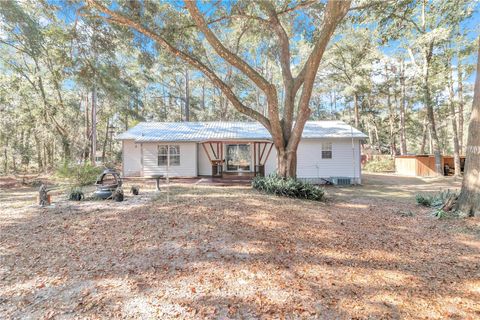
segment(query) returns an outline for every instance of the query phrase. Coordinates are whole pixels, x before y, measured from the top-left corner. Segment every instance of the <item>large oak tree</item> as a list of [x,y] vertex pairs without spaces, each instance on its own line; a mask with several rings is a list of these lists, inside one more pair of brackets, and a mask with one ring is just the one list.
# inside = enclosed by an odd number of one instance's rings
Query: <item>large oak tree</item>
[[461,192],[457,204],[457,210],[458,210],[469,216],[480,216],[480,39],[479,41],[478,55],[477,62],[477,70],[474,91],[474,96],[472,106],[472,111],[469,125],[468,136],[466,151],[466,155],[465,172]]
[[[147,2],[134,2],[124,6],[107,6],[101,1],[87,0],[88,6],[100,13],[99,18],[106,20],[110,23],[127,27],[155,41],[158,47],[200,71],[227,97],[235,109],[262,124],[270,132],[277,151],[278,173],[283,176],[296,176],[296,152],[305,124],[311,113],[309,105],[315,78],[325,50],[336,28],[349,10],[351,1],[337,1],[329,0],[326,4],[307,0],[278,2],[274,1],[240,2],[227,6],[219,2],[208,8],[215,13],[203,13],[195,1],[185,1],[186,10],[178,10],[176,19],[190,22],[192,26],[169,26],[162,22],[168,15],[162,11],[163,6]],[[271,32],[275,42],[276,56],[281,69],[282,83],[278,84],[264,76],[252,62],[255,58],[246,59],[228,46],[225,41],[229,36],[228,31],[220,28],[212,29],[216,22],[242,20],[259,24],[265,32]],[[243,103],[241,93],[235,92],[232,86],[223,81],[217,70],[197,53],[203,49],[188,44],[193,38],[197,42],[204,39],[223,62],[232,66],[251,82],[253,86],[262,91],[266,98],[267,112],[263,114]],[[300,10],[310,10],[313,17],[318,17],[319,25],[312,37],[312,50],[304,62],[294,61],[298,71],[294,74],[293,61],[291,49],[291,38],[298,35],[291,31],[295,26],[285,22],[295,18],[291,15],[299,10],[299,17],[306,21],[313,18]],[[181,39],[174,34],[188,28],[193,29],[193,35]],[[303,31],[307,32],[308,26]]]

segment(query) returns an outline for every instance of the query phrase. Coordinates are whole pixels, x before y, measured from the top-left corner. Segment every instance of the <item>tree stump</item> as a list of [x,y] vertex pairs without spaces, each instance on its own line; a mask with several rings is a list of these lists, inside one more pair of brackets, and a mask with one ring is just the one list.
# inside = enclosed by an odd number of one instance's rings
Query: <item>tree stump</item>
[[451,211],[456,203],[458,196],[455,194],[451,194],[447,199],[444,204],[441,208],[444,211]]
[[45,206],[49,205],[49,202],[46,185],[42,184],[39,189],[39,205],[41,206]]

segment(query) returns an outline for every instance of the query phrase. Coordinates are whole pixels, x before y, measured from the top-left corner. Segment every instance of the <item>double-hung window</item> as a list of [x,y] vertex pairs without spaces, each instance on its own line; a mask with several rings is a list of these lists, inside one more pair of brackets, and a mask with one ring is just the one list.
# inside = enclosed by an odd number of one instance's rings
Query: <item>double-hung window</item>
[[180,146],[178,145],[159,145],[158,148],[158,166],[168,166],[166,165],[175,166],[179,166],[180,164]]
[[322,159],[332,159],[332,143],[330,142],[323,142],[322,145]]

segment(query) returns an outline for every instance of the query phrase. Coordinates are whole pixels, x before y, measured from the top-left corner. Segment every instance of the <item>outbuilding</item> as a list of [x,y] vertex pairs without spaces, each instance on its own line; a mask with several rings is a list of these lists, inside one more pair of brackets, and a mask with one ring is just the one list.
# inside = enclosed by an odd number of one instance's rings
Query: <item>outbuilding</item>
[[[409,176],[430,177],[434,177],[438,176],[436,170],[435,161],[435,157],[432,155],[401,155],[395,157],[395,170],[397,174]],[[448,175],[453,173],[455,167],[454,160],[452,156],[442,156],[441,165],[443,169],[444,175]],[[463,172],[465,161],[465,156],[460,157],[461,167],[461,171]]]
[[[276,152],[270,133],[260,123],[254,122],[142,122],[116,137],[122,141],[123,177],[149,177],[161,175],[171,177],[189,177],[235,175],[244,176],[267,175],[275,172],[277,167]],[[342,121],[308,121],[305,126],[297,152],[297,177],[314,183],[324,183],[328,181],[337,184],[354,184],[361,183],[360,144],[368,136]]]

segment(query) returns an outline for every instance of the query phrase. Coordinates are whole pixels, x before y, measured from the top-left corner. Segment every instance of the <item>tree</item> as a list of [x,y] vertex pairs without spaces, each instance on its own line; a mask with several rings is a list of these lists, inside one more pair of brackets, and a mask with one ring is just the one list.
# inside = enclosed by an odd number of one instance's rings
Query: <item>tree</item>
[[457,124],[457,116],[455,108],[455,98],[453,78],[452,74],[453,70],[451,63],[451,55],[449,50],[447,50],[447,56],[446,69],[447,77],[446,75],[447,83],[447,89],[449,93],[449,97],[448,102],[450,114],[449,115],[451,119],[453,151],[455,176],[461,176],[461,166],[460,151],[459,136]]
[[458,200],[456,209],[468,216],[480,216],[480,37],[477,60],[477,70],[474,91],[474,96],[472,106],[472,111],[469,124],[467,145],[466,150],[466,159],[464,177],[461,192]]
[[441,145],[437,129],[435,110],[435,101],[432,96],[432,67],[436,58],[436,52],[441,45],[447,41],[451,32],[457,27],[459,22],[469,17],[472,12],[472,3],[464,0],[460,1],[441,0],[432,2],[425,0],[408,0],[406,1],[385,2],[383,6],[377,6],[376,16],[380,17],[380,25],[384,26],[384,37],[395,38],[399,36],[408,36],[407,49],[414,64],[420,75],[420,84],[424,106],[428,123],[428,131],[430,132],[437,174],[443,174],[443,169],[441,164],[442,154]]
[[328,51],[325,59],[328,70],[328,77],[337,83],[342,84],[343,88],[343,95],[350,96],[353,101],[354,119],[355,127],[359,129],[361,128],[360,110],[359,109],[360,99],[368,92],[372,76],[372,63],[380,57],[374,46],[374,38],[377,34],[368,29],[354,29],[352,32],[346,33],[342,39],[334,44]]
[[[291,60],[290,35],[284,25],[285,21],[282,16],[291,14],[304,7],[316,8],[313,1],[298,2],[291,6],[287,4],[278,8],[273,2],[260,2],[259,9],[255,3],[241,2],[235,7],[223,18],[231,22],[236,16],[243,17],[249,21],[253,20],[273,30],[277,38],[276,44],[281,68],[283,85],[282,89],[283,103],[279,104],[279,88],[261,74],[245,59],[225,46],[219,35],[211,29],[209,22],[193,0],[185,2],[190,17],[199,33],[203,34],[208,43],[219,57],[235,68],[265,94],[267,102],[267,116],[245,105],[237,94],[220,78],[212,67],[207,65],[204,59],[199,58],[193,50],[185,49],[185,43],[171,41],[172,36],[161,32],[161,27],[152,22],[158,8],[148,5],[143,6],[139,3],[128,7],[122,14],[121,10],[113,10],[94,0],[87,0],[88,4],[102,13],[108,22],[128,27],[154,40],[158,46],[200,71],[216,86],[220,89],[238,111],[258,121],[270,132],[277,151],[278,173],[283,176],[296,176],[296,153],[306,121],[310,118],[311,111],[309,104],[316,75],[325,50],[337,26],[346,14],[350,6],[350,1],[328,1],[324,7],[322,22],[313,44],[313,49],[296,76],[292,74]],[[227,7],[222,10],[228,11]]]

